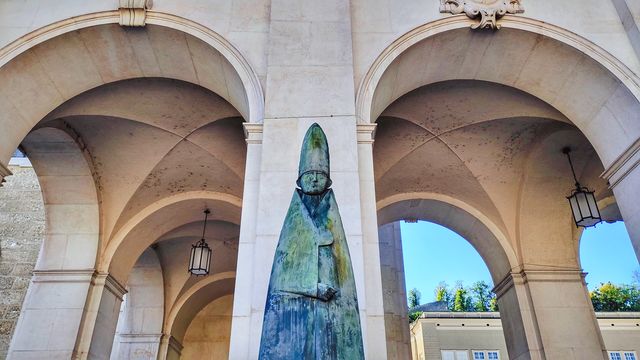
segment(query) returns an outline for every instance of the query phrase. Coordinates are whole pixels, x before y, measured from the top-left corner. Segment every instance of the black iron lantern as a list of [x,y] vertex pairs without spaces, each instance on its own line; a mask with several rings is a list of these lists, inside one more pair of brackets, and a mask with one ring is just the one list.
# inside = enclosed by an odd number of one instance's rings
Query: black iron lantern
[[203,228],[203,232],[201,240],[192,246],[190,258],[189,263],[189,268],[188,270],[192,275],[201,276],[209,275],[212,252],[211,248],[208,245],[205,240],[205,234],[208,215],[210,214],[210,210],[206,208],[204,212],[205,218]]
[[594,191],[590,191],[587,187],[584,187],[578,182],[570,156],[571,149],[569,147],[565,147],[562,151],[567,156],[575,182],[575,189],[573,189],[571,195],[567,197],[570,205],[576,226],[585,228],[594,226],[602,221],[594,193]]

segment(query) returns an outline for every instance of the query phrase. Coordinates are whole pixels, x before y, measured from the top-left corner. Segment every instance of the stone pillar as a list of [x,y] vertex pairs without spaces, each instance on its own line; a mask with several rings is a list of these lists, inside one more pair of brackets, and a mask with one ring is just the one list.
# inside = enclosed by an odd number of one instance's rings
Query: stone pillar
[[[109,360],[111,352],[121,305],[123,297],[126,292],[125,288],[121,285],[112,277],[107,274],[99,274],[94,278],[93,285],[87,304],[85,317],[83,321],[83,331],[78,339],[79,341],[78,351],[76,355],[76,359],[84,359]],[[88,345],[88,357],[86,354],[86,344],[85,340],[91,333],[91,339]]]
[[77,337],[81,325],[87,297],[93,276],[93,270],[64,271],[60,270],[38,271],[36,270],[30,284],[9,350],[8,359],[72,359]]
[[610,166],[602,175],[609,183],[614,192],[617,204],[619,208],[638,259],[640,260],[640,165],[640,138]]
[[402,242],[399,221],[380,226],[378,234],[381,264],[384,310],[387,350],[387,359],[407,359],[411,358],[410,344],[409,320],[402,248]]
[[[241,222],[239,238],[238,257],[236,271],[236,281],[234,291],[234,300],[231,330],[230,349],[231,358],[248,359],[250,343],[257,341],[248,337],[252,327],[252,315],[255,310],[251,300],[255,293],[255,289],[253,281],[254,261],[256,246],[256,227],[258,212],[258,196],[260,185],[260,174],[262,150],[262,136],[263,126],[259,124],[244,124],[247,147],[247,153]],[[164,347],[167,354],[166,359],[179,359],[182,345],[171,350],[169,339],[173,339],[174,344],[178,342],[171,337],[164,340]]]
[[[264,308],[273,258],[281,229],[296,183],[300,148],[305,133],[310,125],[316,122],[320,124],[327,135],[330,149],[332,186],[339,206],[351,255],[358,297],[366,357],[373,359],[384,358],[386,353],[376,221],[365,227],[363,218],[375,219],[375,200],[370,144],[359,147],[355,113],[355,92],[352,54],[350,1],[344,0],[327,2],[312,0],[282,0],[271,4],[264,128],[262,144],[259,152],[249,148],[245,189],[236,282],[230,353],[231,359],[257,359],[261,337]],[[365,189],[361,189],[361,162],[364,157],[369,159],[365,166],[370,170],[364,181],[369,183]],[[361,191],[367,194],[365,206]],[[366,214],[361,213],[363,208],[368,209]],[[253,172],[259,168],[259,175]]]
[[537,359],[586,359],[601,360],[607,358],[603,342],[584,280],[584,274],[578,270],[544,269],[546,270],[529,270],[510,274],[493,289],[497,295],[501,318],[510,359],[514,360]]
[[[376,124],[358,124],[357,128],[358,150],[358,160],[360,183],[360,193],[362,232],[364,247],[363,260],[364,264],[365,288],[367,300],[367,327],[369,344],[368,353],[371,358],[379,358],[379,354],[388,354],[387,347],[386,311],[384,303],[380,250],[375,189],[375,181],[373,163],[373,146]],[[402,278],[402,283],[398,285],[404,288],[404,272]],[[404,326],[408,329],[408,318]],[[408,340],[408,332],[406,335]]]

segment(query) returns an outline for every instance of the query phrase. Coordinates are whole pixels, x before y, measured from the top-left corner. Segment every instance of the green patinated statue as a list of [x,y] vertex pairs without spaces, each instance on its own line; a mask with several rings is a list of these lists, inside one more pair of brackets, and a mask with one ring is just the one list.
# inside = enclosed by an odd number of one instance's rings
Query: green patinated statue
[[294,192],[275,253],[266,303],[259,358],[263,360],[282,359],[364,359],[360,321],[354,277],[346,238],[334,193],[331,189],[329,151],[326,136],[319,125],[313,124],[306,133],[302,147],[299,168],[298,188]]

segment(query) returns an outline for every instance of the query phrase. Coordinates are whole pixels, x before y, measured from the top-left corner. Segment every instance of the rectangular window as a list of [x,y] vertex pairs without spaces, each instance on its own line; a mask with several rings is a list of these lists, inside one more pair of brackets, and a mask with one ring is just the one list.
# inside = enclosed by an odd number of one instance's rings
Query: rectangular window
[[625,360],[637,360],[636,357],[635,352],[624,352]]
[[610,360],[622,360],[620,352],[609,352],[609,356]]
[[474,360],[485,360],[485,353],[481,351],[474,351],[473,354]]
[[499,353],[496,351],[489,351],[487,352],[488,358],[488,360],[499,360]]
[[442,360],[469,360],[468,353],[468,351],[464,350],[441,350]]

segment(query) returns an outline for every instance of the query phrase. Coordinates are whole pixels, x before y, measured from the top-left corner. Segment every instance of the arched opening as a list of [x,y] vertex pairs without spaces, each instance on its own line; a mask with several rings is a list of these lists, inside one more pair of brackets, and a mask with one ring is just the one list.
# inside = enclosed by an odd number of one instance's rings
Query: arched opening
[[[218,49],[192,35],[152,24],[142,29],[130,30],[114,25],[100,25],[63,34],[27,50],[0,68],[1,91],[16,91],[17,96],[0,104],[6,117],[0,159],[10,146],[19,143],[34,164],[43,191],[47,221],[46,236],[30,292],[27,297],[10,351],[36,357],[54,351],[62,356],[106,357],[111,352],[121,302],[128,286],[131,291],[124,309],[119,338],[156,337],[147,348],[161,353],[171,338],[164,325],[178,295],[198,282],[188,277],[186,270],[190,247],[201,235],[203,210],[208,207],[214,212],[209,225],[216,231],[212,275],[235,270],[238,231],[243,192],[246,150],[243,126],[244,120],[257,119],[256,100],[245,89],[248,67],[237,70],[238,58],[228,59],[227,54],[233,50],[216,37]],[[162,301],[141,295],[139,274],[148,272],[149,256],[156,257],[153,270]],[[119,351],[146,351],[142,343],[117,341]],[[61,294],[69,301],[59,303],[46,300]],[[185,232],[181,238],[167,238],[177,231]],[[147,322],[138,318],[140,313],[147,314]],[[234,294],[232,285],[225,295]],[[37,327],[37,342],[32,335]],[[42,326],[42,313],[47,326]]]
[[[419,328],[411,330],[420,334],[410,335],[407,301],[407,293],[405,289],[405,262],[402,249],[402,235],[400,231],[399,220],[420,221],[429,221],[452,230],[468,241],[480,255],[489,269],[493,283],[497,283],[509,272],[511,267],[507,253],[511,251],[508,247],[505,251],[497,237],[486,224],[458,206],[453,199],[430,197],[423,193],[422,197],[397,201],[378,210],[380,251],[382,272],[385,316],[385,325],[387,329],[387,357],[392,359],[415,358],[430,352],[430,356],[440,356],[442,349],[433,347],[439,340],[435,333],[429,332],[430,325],[420,323]],[[424,342],[417,344],[412,344],[410,339],[431,337],[432,342],[428,348],[424,346]],[[517,317],[513,310],[506,306],[507,316]],[[507,323],[504,327],[505,334],[512,330]],[[452,350],[443,342],[444,350]],[[498,302],[509,303],[499,299]],[[506,354],[506,348],[502,352]]]
[[[596,47],[584,49],[585,40],[569,36],[559,37],[560,30],[539,35],[542,28],[553,28],[541,23],[537,29],[511,18],[502,30],[494,33],[457,29],[453,21],[442,20],[419,27],[399,39],[378,58],[364,80],[358,96],[358,115],[361,121],[378,124],[373,151],[375,183],[378,210],[397,200],[425,193],[453,199],[468,206],[476,218],[483,219],[506,254],[506,270],[499,279],[494,276],[510,357],[576,356],[596,359],[604,355],[604,346],[591,310],[577,255],[578,237],[565,197],[572,187],[571,174],[561,148],[570,145],[579,181],[595,190],[598,200],[613,197],[613,190],[598,176],[621,159],[638,137],[640,130],[628,111],[639,106],[631,72],[608,58]],[[634,215],[621,187],[613,187],[623,214],[634,223]],[[483,255],[493,276],[499,266]],[[585,325],[577,329],[568,319]],[[562,297],[550,298],[549,293],[561,293]],[[591,339],[590,344],[583,347],[586,338]]]

